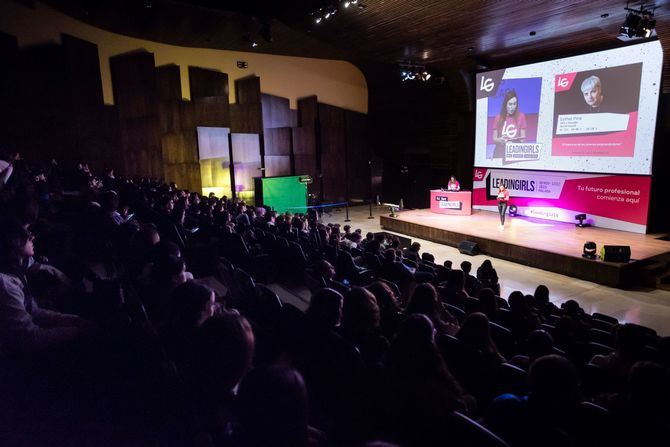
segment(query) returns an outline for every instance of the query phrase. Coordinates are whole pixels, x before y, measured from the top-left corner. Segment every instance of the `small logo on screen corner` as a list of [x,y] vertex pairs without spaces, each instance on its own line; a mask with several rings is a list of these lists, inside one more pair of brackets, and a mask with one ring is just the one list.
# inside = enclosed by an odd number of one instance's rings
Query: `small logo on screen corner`
[[481,170],[475,170],[475,172],[474,176],[476,180],[482,180],[484,176],[484,172]]
[[480,91],[485,91],[490,93],[494,88],[495,84],[492,78],[487,78],[483,76],[481,78],[480,87]]

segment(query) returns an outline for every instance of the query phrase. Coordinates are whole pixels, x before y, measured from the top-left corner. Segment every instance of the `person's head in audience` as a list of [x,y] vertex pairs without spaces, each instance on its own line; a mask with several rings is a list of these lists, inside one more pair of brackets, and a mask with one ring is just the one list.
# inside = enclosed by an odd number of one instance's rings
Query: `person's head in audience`
[[181,257],[181,252],[178,245],[172,241],[166,240],[161,240],[153,246],[153,256],[154,260],[158,261],[159,259],[164,258],[171,255],[177,257]]
[[362,287],[353,287],[351,291],[344,297],[342,325],[345,330],[355,333],[361,333],[373,331],[379,327],[380,321],[380,310],[375,297],[371,292]]
[[306,386],[300,373],[296,370],[283,366],[259,367],[248,373],[239,386],[238,398],[239,408],[239,435],[241,439],[241,444],[248,447],[308,447],[308,398]]
[[529,401],[538,417],[546,419],[559,421],[572,416],[576,404],[580,401],[579,380],[577,369],[571,361],[562,356],[552,354],[541,357],[532,363],[529,370],[529,382],[530,388]]
[[497,349],[491,337],[489,318],[484,313],[476,312],[469,315],[464,319],[456,336],[460,341],[485,353],[497,352]]
[[347,224],[343,226],[343,228],[345,236],[346,236],[350,235],[351,231],[351,226]]
[[458,270],[452,269],[449,273],[446,287],[451,291],[464,291],[465,285],[465,276],[463,270]]
[[323,279],[327,281],[331,280],[335,277],[336,273],[335,269],[329,261],[323,260],[318,263],[319,268],[318,272]]
[[306,313],[309,320],[315,325],[325,329],[333,329],[340,325],[342,317],[343,301],[343,297],[340,293],[333,289],[327,288],[323,288],[312,295],[309,307]]
[[479,291],[478,295],[480,310],[490,318],[488,319],[493,319],[497,315],[499,308],[498,301],[494,291],[489,288],[484,288]]
[[158,208],[158,210],[162,213],[167,215],[171,214],[173,209],[174,209],[174,203],[171,197],[167,195],[165,195],[160,198],[157,204]]
[[444,267],[450,270],[452,269],[453,262],[450,260],[445,260],[443,264]]
[[489,271],[493,269],[493,267],[491,261],[488,259],[487,259],[483,261],[480,267],[481,269],[485,271]]
[[243,377],[251,369],[255,347],[255,337],[251,326],[244,316],[234,313],[227,313],[207,319],[200,327],[196,335],[196,341],[193,346],[193,363],[194,373],[199,382],[199,386],[208,393],[224,396],[230,395]]
[[643,335],[638,325],[627,323],[618,326],[616,330],[616,343],[617,353],[628,358],[637,358],[639,357],[644,346],[644,340]]
[[119,206],[119,198],[117,193],[113,190],[109,190],[104,192],[100,197],[100,201],[101,207],[104,212],[113,212],[118,210]]
[[385,261],[389,263],[392,263],[396,262],[397,258],[397,254],[395,250],[390,248],[384,251],[384,257]]
[[362,237],[360,233],[359,233],[354,232],[350,234],[349,238],[353,243],[360,244]]
[[13,219],[4,219],[0,224],[0,272],[11,274],[22,274],[24,270],[24,266],[27,259],[34,255],[33,235],[27,230],[17,221]]
[[460,386],[452,376],[435,343],[435,329],[430,319],[422,314],[410,314],[401,324],[392,342],[387,354],[386,363],[392,373],[402,379],[415,378],[420,378],[424,380],[434,380],[446,386],[454,400],[460,399],[462,392]]
[[651,362],[637,362],[632,367],[628,378],[627,391],[627,402],[629,413],[639,419],[644,419],[650,426],[667,425],[670,418],[670,370],[664,366]]
[[551,335],[546,330],[534,330],[529,335],[526,341],[528,357],[533,361],[538,358],[543,356],[552,354],[554,351],[554,341]]
[[169,308],[168,323],[172,328],[190,330],[200,327],[205,321],[213,316],[215,312],[215,293],[207,287],[199,284],[193,281],[189,281],[176,287],[172,292],[170,297]]
[[545,305],[549,303],[549,290],[547,286],[543,285],[538,285],[534,293],[535,302],[539,305]]
[[380,310],[397,311],[400,309],[398,302],[398,298],[387,283],[380,281],[376,281],[365,287],[375,296],[375,297]]
[[366,246],[366,251],[372,253],[379,253],[380,249],[381,249],[381,245],[377,239],[372,239],[374,240],[369,241]]
[[365,238],[367,243],[373,240],[374,238],[374,234],[371,232],[367,232]]
[[416,253],[418,255],[419,252],[421,248],[421,244],[418,242],[413,242],[408,249],[408,251]]
[[510,307],[510,311],[515,314],[524,315],[528,312],[528,308],[524,294],[520,291],[516,290],[511,293],[508,298],[508,302]]
[[436,289],[431,283],[422,283],[415,288],[405,313],[412,314],[419,314],[426,315],[434,323],[440,319],[440,299]]
[[185,283],[187,279],[186,274],[186,269],[184,261],[182,258],[172,255],[168,255],[168,256],[158,259],[154,267],[154,277],[158,286],[165,290],[170,291],[179,285]]
[[430,263],[434,263],[435,261],[435,257],[431,253],[425,252],[421,254],[421,260]]
[[566,315],[572,317],[579,317],[583,315],[583,311],[577,302],[577,301],[571,299],[561,304],[561,307]]
[[141,226],[139,232],[135,236],[135,238],[142,247],[147,250],[161,242],[160,235],[155,225],[151,224],[145,224]]
[[466,276],[470,274],[472,268],[472,264],[468,261],[462,261],[460,265],[461,269]]

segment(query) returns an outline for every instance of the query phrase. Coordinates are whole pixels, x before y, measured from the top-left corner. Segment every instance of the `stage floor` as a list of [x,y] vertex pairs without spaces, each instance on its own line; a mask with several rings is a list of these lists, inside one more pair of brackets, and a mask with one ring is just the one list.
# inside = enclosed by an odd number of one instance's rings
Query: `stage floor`
[[[380,223],[386,229],[454,246],[465,240],[477,242],[483,253],[543,269],[576,277],[611,286],[627,286],[637,275],[633,267],[640,267],[654,258],[670,253],[670,241],[659,240],[660,234],[640,234],[595,227],[578,228],[573,224],[524,217],[507,217],[504,231],[499,228],[499,217],[497,213],[473,209],[473,214],[469,216],[445,215],[433,213],[426,209],[401,211],[396,218],[381,216]],[[631,264],[607,263],[599,260],[593,261],[582,258],[583,246],[586,241],[596,242],[598,252],[603,245],[627,245],[631,247]]]

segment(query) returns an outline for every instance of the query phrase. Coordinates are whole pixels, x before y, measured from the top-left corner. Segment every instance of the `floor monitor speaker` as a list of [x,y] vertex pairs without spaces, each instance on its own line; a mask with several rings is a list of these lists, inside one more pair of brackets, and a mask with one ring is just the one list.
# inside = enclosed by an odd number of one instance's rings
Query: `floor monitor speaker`
[[608,262],[614,262],[627,263],[630,261],[631,253],[630,246],[626,246],[604,245],[602,251],[602,260]]
[[479,248],[477,243],[476,242],[468,241],[461,241],[458,247],[459,251],[459,252],[464,254],[471,255],[475,255],[479,253]]

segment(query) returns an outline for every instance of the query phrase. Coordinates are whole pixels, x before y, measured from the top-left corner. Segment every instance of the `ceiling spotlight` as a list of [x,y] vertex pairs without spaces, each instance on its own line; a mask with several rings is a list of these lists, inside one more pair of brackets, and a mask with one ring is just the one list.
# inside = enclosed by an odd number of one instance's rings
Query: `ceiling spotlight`
[[343,4],[344,8],[348,8],[352,2],[348,1],[345,1]]
[[316,25],[317,24],[321,23],[322,19],[322,17],[318,16],[317,16],[315,20]]
[[327,19],[331,16],[331,13],[329,12],[325,14],[324,18]]
[[643,0],[640,4],[639,9],[633,9],[628,7],[624,8],[628,12],[624,21],[619,31],[619,39],[625,41],[635,39],[652,37],[656,35],[655,29],[656,25],[656,21],[653,19],[656,6],[645,7],[645,3]]
[[244,41],[248,43],[252,48],[258,47],[258,42],[254,39],[251,37],[252,36],[248,34],[243,37]]

